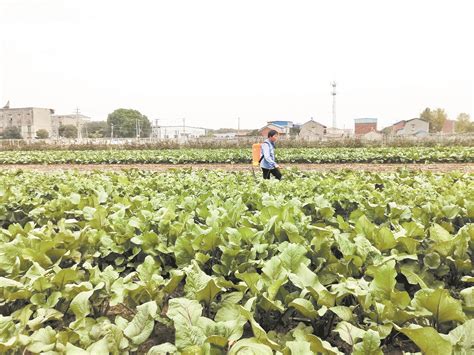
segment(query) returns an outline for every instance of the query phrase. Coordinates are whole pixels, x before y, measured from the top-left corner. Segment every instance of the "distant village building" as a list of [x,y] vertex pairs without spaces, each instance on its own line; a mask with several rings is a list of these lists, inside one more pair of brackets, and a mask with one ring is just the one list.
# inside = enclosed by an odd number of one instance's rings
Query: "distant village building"
[[10,108],[8,103],[5,107],[0,109],[0,135],[3,135],[4,130],[10,127],[14,127],[18,129],[23,139],[33,139],[36,137],[38,130],[46,130],[51,137],[52,133],[52,120],[51,116],[54,112],[54,110],[46,108],[27,107],[23,108]]
[[441,132],[444,134],[454,134],[455,132],[455,121],[453,120],[446,119],[443,125],[442,130]]
[[391,135],[398,136],[421,136],[429,134],[429,122],[419,118],[414,118],[410,120],[403,120],[396,123],[391,126],[387,127],[386,132]]
[[342,139],[351,137],[353,135],[353,131],[350,129],[342,129],[330,127],[326,128],[326,133],[325,138],[329,140],[332,139]]
[[66,115],[52,115],[52,137],[59,137],[59,130],[60,126],[71,125],[76,127],[78,134],[78,138],[82,138],[82,136],[86,136],[85,127],[87,123],[91,121],[90,117],[80,114],[70,114]]
[[289,129],[294,127],[296,125],[291,121],[282,120],[278,120],[276,121],[268,121],[267,124],[273,124],[283,128],[288,129],[288,133],[289,131]]
[[298,135],[299,138],[305,140],[311,141],[312,140],[321,140],[326,135],[327,131],[327,127],[324,125],[311,119],[311,120],[301,125],[300,131]]
[[268,133],[270,130],[274,130],[278,132],[280,136],[285,136],[289,134],[289,128],[287,128],[280,126],[276,124],[271,123],[269,124],[268,124],[259,130],[261,136],[266,137],[264,138],[268,137]]
[[363,135],[372,131],[377,131],[377,118],[359,118],[354,120],[355,121],[354,132],[356,137],[359,137]]
[[201,127],[181,126],[153,126],[152,129],[152,137],[160,139],[176,139],[180,140],[184,139],[201,137],[206,135],[206,129]]
[[213,136],[217,139],[231,139],[236,137],[237,136],[237,132],[229,132],[225,133],[214,133]]
[[380,132],[375,131],[371,131],[367,133],[360,136],[360,137],[362,141],[371,142],[375,142],[384,140],[383,139],[383,134]]

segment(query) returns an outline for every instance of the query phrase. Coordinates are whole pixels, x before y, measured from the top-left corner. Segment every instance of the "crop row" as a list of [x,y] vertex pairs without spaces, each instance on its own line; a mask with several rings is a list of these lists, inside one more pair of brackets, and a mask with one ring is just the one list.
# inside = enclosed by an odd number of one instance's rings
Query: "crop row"
[[460,173],[440,174],[400,172],[383,174],[346,172],[328,173],[288,172],[283,182],[255,180],[251,174],[240,173],[179,171],[158,174],[134,170],[115,173],[38,173],[17,171],[0,173],[0,353],[88,354],[169,353],[194,354],[338,354],[342,353],[375,354],[392,351],[423,352],[427,354],[469,353],[472,349],[474,301],[473,251],[474,233],[474,176]]
[[[0,151],[0,164],[129,164],[136,163],[140,164],[167,163],[173,164],[194,163],[249,163],[251,159],[251,149],[165,149],[163,150],[110,150],[70,151]],[[439,162],[448,163],[463,162],[470,163],[474,162],[474,147],[410,147],[402,148],[386,147],[384,148],[287,148],[277,149],[276,155],[278,160],[283,163],[422,163]]]

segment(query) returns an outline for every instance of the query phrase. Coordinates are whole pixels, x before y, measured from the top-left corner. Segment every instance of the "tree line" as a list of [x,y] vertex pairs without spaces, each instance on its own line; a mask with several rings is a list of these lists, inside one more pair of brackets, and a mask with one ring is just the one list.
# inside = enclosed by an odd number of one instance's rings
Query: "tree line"
[[[430,133],[436,133],[441,132],[443,127],[445,123],[448,119],[448,116],[444,109],[440,108],[432,110],[429,108],[425,108],[420,115],[420,118],[428,122],[429,122],[429,127]],[[460,113],[457,117],[454,124],[455,125],[454,129],[455,133],[459,133],[474,132],[474,122],[471,122],[469,114],[465,113]]]

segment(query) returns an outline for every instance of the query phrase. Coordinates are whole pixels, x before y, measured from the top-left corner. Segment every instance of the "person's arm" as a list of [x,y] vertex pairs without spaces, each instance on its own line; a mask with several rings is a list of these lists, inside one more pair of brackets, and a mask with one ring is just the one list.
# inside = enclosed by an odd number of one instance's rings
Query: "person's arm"
[[261,145],[263,156],[267,163],[269,163],[271,169],[272,169],[278,166],[277,165],[270,155],[270,148],[268,143],[265,143]]

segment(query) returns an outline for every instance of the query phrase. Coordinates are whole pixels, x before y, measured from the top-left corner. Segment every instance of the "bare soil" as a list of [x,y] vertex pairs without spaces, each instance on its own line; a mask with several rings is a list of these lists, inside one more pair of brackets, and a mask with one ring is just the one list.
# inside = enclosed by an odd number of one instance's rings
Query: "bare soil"
[[[15,170],[19,169],[45,172],[67,170],[92,171],[96,170],[105,171],[119,171],[125,169],[135,169],[160,172],[175,169],[202,169],[215,170],[238,171],[252,171],[252,166],[248,164],[145,164],[53,164],[49,165],[33,164],[17,164],[7,165],[0,165],[0,170]],[[362,171],[385,172],[390,172],[405,168],[412,170],[421,171],[444,172],[459,171],[469,173],[474,173],[474,163],[443,163],[421,164],[375,164],[349,163],[347,164],[283,164],[282,169],[294,168],[306,171],[324,171],[351,170]],[[260,170],[257,166],[254,170],[258,171]]]

